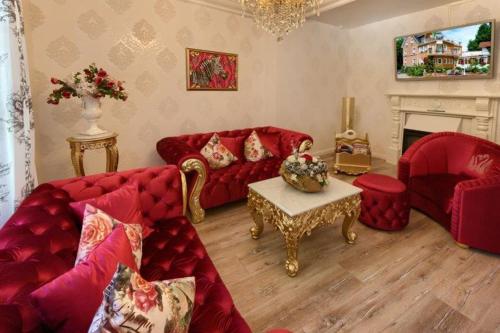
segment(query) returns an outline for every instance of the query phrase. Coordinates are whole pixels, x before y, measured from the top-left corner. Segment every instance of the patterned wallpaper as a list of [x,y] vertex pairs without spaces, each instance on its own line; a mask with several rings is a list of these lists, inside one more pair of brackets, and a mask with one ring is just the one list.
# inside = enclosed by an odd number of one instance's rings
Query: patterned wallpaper
[[[269,124],[309,132],[316,138],[316,150],[332,147],[333,133],[338,124],[340,99],[345,91],[343,72],[348,66],[337,67],[345,58],[345,52],[336,48],[335,41],[345,35],[339,29],[313,21],[278,45],[274,39],[255,27],[252,22],[239,16],[176,0],[91,0],[83,1],[61,0],[23,0],[24,5],[37,137],[36,147],[39,178],[41,182],[73,175],[66,138],[77,132],[84,125],[80,117],[78,100],[63,101],[59,106],[46,105],[45,100],[51,88],[49,82],[51,76],[64,77],[94,62],[105,68],[116,78],[123,79],[130,96],[126,103],[104,99],[101,126],[119,133],[120,170],[163,163],[155,152],[155,143],[162,137],[191,132],[231,129]],[[239,54],[239,92],[201,92],[185,91],[185,47],[225,51]],[[89,152],[85,158],[87,175],[104,170],[104,152]]]
[[[356,126],[360,129],[369,133],[374,152],[377,156],[386,156],[391,138],[391,117],[389,101],[385,94],[390,91],[415,92],[465,93],[500,94],[500,53],[497,46],[495,64],[495,79],[489,80],[432,81],[420,82],[399,82],[394,80],[394,71],[393,38],[397,36],[479,21],[493,18],[497,19],[496,43],[498,44],[500,20],[500,0],[468,0],[432,9],[371,24],[357,28],[348,30],[349,46],[348,50],[349,64],[347,85],[349,94],[356,97]],[[499,123],[497,138],[500,141],[500,125]]]

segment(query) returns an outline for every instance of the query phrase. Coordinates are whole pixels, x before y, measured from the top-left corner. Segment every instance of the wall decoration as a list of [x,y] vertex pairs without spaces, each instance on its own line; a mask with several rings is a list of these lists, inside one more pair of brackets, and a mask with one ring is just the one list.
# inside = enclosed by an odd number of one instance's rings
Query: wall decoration
[[481,22],[439,30],[415,34],[395,38],[396,80],[457,79],[477,79],[493,77],[494,41],[495,20],[489,20]]
[[234,54],[186,48],[186,59],[187,71],[186,76],[187,90],[238,90],[238,55]]

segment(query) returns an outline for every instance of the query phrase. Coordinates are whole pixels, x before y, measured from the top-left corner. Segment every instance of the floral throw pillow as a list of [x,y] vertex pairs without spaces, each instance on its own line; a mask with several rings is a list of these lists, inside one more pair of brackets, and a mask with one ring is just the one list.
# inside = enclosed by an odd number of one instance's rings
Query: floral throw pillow
[[200,152],[207,160],[210,168],[215,169],[219,169],[227,166],[239,159],[232,154],[230,150],[225,147],[221,142],[219,136],[215,133],[201,150]]
[[125,265],[119,264],[116,272],[105,291],[103,300],[95,315],[92,323],[89,329],[88,333],[115,332],[181,333],[188,332],[190,322],[193,310],[195,293],[195,278],[191,277],[161,281],[149,282]]
[[273,157],[273,155],[270,151],[265,148],[254,129],[250,135],[245,141],[244,146],[244,153],[245,157],[248,161],[255,162],[271,157]]
[[85,207],[83,223],[78,250],[76,259],[75,266],[80,263],[86,260],[89,255],[98,245],[104,241],[109,234],[119,225],[123,225],[126,235],[130,242],[132,253],[138,269],[140,268],[142,253],[142,226],[139,224],[125,224],[113,218],[101,210],[96,208],[88,204]]

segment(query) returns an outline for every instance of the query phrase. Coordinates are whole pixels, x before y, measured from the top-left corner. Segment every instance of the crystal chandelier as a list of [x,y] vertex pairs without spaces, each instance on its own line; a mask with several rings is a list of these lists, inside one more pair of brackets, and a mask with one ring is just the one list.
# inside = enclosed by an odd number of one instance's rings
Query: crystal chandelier
[[248,13],[253,16],[255,23],[264,30],[276,36],[280,40],[291,31],[298,28],[304,24],[308,12],[313,9],[319,17],[319,7],[322,0],[240,0],[244,14]]

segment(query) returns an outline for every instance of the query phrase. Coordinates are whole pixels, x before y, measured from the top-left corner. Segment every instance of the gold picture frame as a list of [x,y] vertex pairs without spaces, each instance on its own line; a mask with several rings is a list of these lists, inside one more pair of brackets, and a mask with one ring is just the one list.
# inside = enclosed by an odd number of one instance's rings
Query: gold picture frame
[[[190,48],[186,48],[186,89],[189,91],[238,91],[238,72],[239,62],[238,55],[239,54]],[[200,65],[198,60],[205,62],[203,66],[200,70]],[[194,66],[198,66],[195,71]],[[200,60],[200,58],[205,60]]]
[[[494,79],[495,67],[495,57],[496,53],[495,46],[495,35],[496,19],[488,19],[475,22],[438,29],[422,32],[410,34],[402,36],[398,36],[393,39],[394,57],[394,74],[395,80],[400,82],[409,81],[419,81],[442,80],[467,80],[490,79]],[[450,30],[485,24],[486,23],[491,23],[491,45],[490,47],[491,51],[489,61],[489,70],[487,74],[475,74],[453,75],[426,76],[406,77],[403,78],[398,76],[399,72],[398,67],[398,53],[397,40],[402,38],[403,39],[413,36],[430,34]]]

